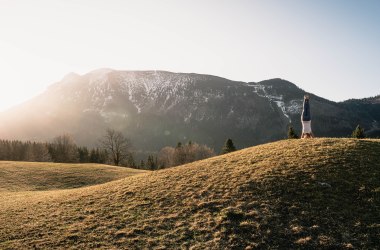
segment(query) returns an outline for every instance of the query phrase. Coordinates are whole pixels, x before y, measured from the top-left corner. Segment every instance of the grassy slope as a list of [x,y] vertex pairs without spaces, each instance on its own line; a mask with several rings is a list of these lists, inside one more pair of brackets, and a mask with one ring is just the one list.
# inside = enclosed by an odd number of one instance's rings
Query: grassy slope
[[135,248],[191,248],[195,249],[214,248],[309,248],[375,248],[380,245],[380,140],[314,139],[310,140],[287,140],[263,145],[175,168],[138,175],[101,185],[70,190],[39,192],[17,195],[0,203],[0,248],[102,248],[106,249]]
[[97,164],[70,164],[48,163],[20,162],[4,161],[0,161],[0,193],[8,191],[12,192],[46,190],[76,188],[86,186],[99,184],[123,178],[132,175],[145,172],[140,170]]

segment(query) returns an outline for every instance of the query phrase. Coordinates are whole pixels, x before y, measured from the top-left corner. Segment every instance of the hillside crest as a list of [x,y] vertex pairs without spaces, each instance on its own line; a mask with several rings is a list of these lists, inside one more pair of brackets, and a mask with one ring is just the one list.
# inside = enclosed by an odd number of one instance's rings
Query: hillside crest
[[309,140],[286,140],[262,145],[174,168],[142,174],[96,186],[66,191],[23,193],[11,198],[5,196],[1,204],[0,247],[9,248],[24,248],[31,245],[41,248],[67,247],[90,248],[192,248],[196,249],[251,248],[376,248],[378,244],[379,215],[380,145],[380,140],[330,139],[321,138]]

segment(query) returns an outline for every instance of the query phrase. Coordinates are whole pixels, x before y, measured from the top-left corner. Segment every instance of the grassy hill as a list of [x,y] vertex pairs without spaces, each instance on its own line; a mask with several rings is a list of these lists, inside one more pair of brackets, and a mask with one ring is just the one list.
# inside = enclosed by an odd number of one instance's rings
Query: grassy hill
[[233,153],[166,170],[145,173],[99,185],[68,190],[17,192],[10,198],[2,200],[0,204],[0,249],[47,248],[75,249],[92,248],[115,249],[166,249],[206,249],[231,249],[275,248],[279,249],[314,248],[343,249],[347,248],[374,249],[380,245],[380,140],[328,139],[286,140],[241,150]]
[[0,192],[11,191],[29,191],[63,189],[75,188],[99,184],[127,177],[136,174],[146,172],[141,170],[97,164],[72,164],[50,163],[20,162],[4,161],[0,161]]

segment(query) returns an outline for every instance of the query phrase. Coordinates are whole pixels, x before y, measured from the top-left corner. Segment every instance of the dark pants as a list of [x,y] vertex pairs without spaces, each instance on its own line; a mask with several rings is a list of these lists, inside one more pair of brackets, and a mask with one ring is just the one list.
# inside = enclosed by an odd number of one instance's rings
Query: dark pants
[[311,119],[310,107],[309,100],[307,99],[305,99],[303,105],[303,110],[301,118],[302,121],[310,121]]

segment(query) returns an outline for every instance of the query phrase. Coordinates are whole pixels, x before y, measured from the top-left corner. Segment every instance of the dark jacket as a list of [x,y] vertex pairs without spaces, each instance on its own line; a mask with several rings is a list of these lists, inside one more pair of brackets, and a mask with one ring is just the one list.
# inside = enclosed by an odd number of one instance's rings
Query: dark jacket
[[310,105],[309,100],[309,99],[304,99],[303,108],[303,110],[301,118],[302,121],[311,121]]

